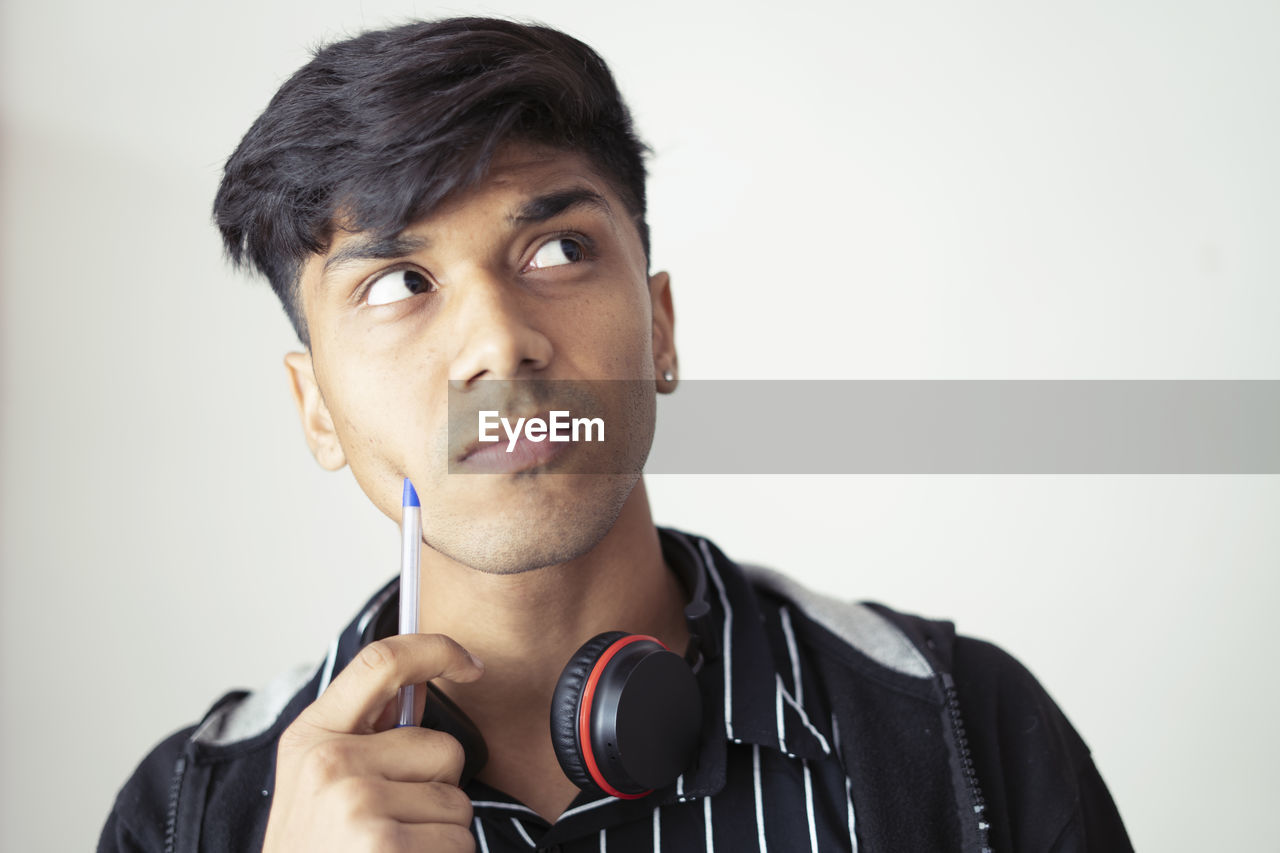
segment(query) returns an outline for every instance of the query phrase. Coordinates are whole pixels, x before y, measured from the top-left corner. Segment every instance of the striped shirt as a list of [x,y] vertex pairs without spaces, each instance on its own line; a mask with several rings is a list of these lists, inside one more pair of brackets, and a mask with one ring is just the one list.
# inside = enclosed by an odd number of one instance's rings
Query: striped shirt
[[[697,762],[670,786],[640,800],[580,795],[552,826],[524,806],[476,781],[468,787],[476,814],[472,826],[480,853],[541,850],[569,853],[645,853],[667,851],[856,851],[855,816],[847,777],[831,744],[839,734],[831,729],[831,716],[818,700],[821,693],[797,646],[787,607],[753,594],[740,570],[703,540],[691,537],[694,553],[707,573],[715,624],[721,635],[721,654],[699,672],[704,701],[704,729]],[[666,559],[685,559],[683,548],[664,547]],[[663,529],[663,537],[685,535]]]
[[[857,851],[856,817],[848,780],[837,750],[840,734],[792,626],[791,611],[781,600],[753,590],[742,571],[706,540],[659,528],[666,560],[698,559],[708,578],[708,593],[721,654],[705,663],[698,676],[703,695],[704,725],[697,760],[671,785],[639,800],[624,800],[600,794],[580,794],[553,824],[509,796],[473,779],[466,788],[475,808],[472,830],[479,853],[538,850],[568,853],[638,853],[712,851]],[[324,669],[340,671],[364,643],[384,632],[395,609],[395,582],[379,593],[352,627],[335,644]]]

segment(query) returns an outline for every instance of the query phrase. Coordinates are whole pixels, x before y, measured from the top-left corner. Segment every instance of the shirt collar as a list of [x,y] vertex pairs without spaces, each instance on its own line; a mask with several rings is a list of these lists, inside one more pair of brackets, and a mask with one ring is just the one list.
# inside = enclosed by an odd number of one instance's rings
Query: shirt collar
[[[704,702],[704,730],[697,767],[677,782],[676,799],[713,795],[724,787],[726,769],[725,752],[727,743],[760,745],[799,759],[822,759],[830,754],[829,740],[812,724],[803,708],[794,700],[793,669],[785,664],[792,656],[787,648],[779,648],[766,629],[766,616],[777,621],[777,607],[757,596],[739,567],[730,560],[709,540],[670,529],[658,528],[664,542],[664,554],[669,560],[681,553],[699,561],[700,568],[707,573],[715,627],[721,632],[718,658],[708,661],[699,676]],[[668,549],[667,542],[681,545],[680,550]]]

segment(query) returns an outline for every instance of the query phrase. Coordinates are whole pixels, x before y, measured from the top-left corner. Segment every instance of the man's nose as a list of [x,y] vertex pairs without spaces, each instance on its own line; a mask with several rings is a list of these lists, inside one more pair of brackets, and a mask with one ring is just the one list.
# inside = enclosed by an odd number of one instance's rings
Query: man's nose
[[510,282],[490,273],[479,271],[468,276],[468,280],[456,291],[454,322],[459,344],[450,372],[450,379],[468,385],[479,379],[518,379],[530,376],[549,365],[553,352],[551,341],[536,327],[529,294],[522,291],[518,283]]

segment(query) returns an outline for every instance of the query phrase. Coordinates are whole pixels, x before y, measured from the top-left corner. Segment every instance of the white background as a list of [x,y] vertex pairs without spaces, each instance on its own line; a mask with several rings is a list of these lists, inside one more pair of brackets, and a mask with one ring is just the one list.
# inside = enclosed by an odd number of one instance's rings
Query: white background
[[[608,59],[655,154],[650,185],[654,267],[672,271],[683,378],[1280,378],[1280,6],[1272,2],[947,3],[539,2],[445,7],[413,2],[53,2],[0,5],[2,362],[0,849],[48,852],[91,848],[118,788],[155,741],[195,719],[222,692],[319,656],[366,595],[396,570],[396,529],[369,505],[348,474],[327,475],[309,458],[287,394],[281,356],[295,341],[267,286],[229,272],[208,213],[223,161],[278,86],[318,42],[411,17],[473,11],[540,19],[585,39]],[[712,536],[732,557],[774,565],[826,591],[956,620],[961,631],[1000,642],[1038,674],[1090,744],[1139,850],[1277,850],[1271,817],[1280,794],[1273,615],[1280,588],[1280,477],[1010,477],[650,478],[656,520]]]

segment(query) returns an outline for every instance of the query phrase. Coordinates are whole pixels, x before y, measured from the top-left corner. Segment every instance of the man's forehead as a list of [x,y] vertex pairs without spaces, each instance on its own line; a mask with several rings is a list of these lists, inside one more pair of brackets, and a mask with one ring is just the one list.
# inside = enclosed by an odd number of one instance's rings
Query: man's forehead
[[492,183],[501,184],[544,176],[549,179],[588,176],[593,180],[603,180],[588,158],[579,152],[542,145],[528,144],[508,144],[498,149],[491,161],[481,184]]
[[528,220],[541,218],[539,209],[562,207],[585,201],[612,219],[623,204],[610,184],[581,153],[544,146],[519,144],[505,146],[495,154],[483,178],[476,184],[447,197],[422,219],[409,224],[399,233],[374,240],[374,235],[351,227],[337,227],[325,253],[311,258],[311,262],[321,261],[327,270],[354,244],[378,242],[388,251],[425,245],[425,239],[413,234],[429,229],[432,222],[460,213],[477,204],[489,206],[513,226]]

